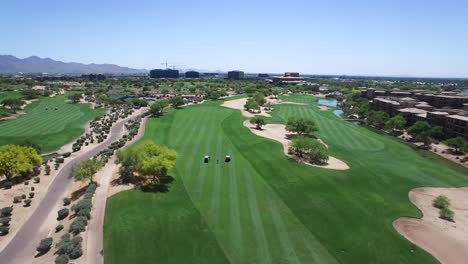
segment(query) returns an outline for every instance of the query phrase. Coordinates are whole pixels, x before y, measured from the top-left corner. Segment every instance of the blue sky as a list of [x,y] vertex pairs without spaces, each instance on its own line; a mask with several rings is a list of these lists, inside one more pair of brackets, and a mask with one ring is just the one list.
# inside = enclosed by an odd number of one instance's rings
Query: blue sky
[[468,77],[468,1],[401,0],[317,1],[313,0],[263,1],[219,1],[211,0],[189,1],[176,0],[156,1],[143,0],[123,1],[87,1],[15,0],[2,2],[0,17],[0,54],[11,54],[22,58],[33,55],[61,60],[88,63],[110,63],[139,68],[158,68],[163,61],[192,68],[211,70],[223,70],[238,69],[248,72],[265,72],[274,73],[288,71],[315,74],[345,74],[394,76]]

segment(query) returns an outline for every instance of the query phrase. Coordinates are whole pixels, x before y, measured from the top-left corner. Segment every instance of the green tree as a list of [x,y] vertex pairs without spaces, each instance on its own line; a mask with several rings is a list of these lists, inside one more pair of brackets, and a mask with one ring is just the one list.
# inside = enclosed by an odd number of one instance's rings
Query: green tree
[[151,104],[150,110],[149,112],[154,116],[158,116],[162,115],[165,109],[169,104],[169,101],[165,99],[158,101],[152,105]]
[[169,99],[169,100],[170,103],[173,107],[178,108],[183,105],[184,105],[185,102],[184,101],[182,97],[176,96],[178,97],[173,97]]
[[418,121],[413,124],[413,125],[409,127],[408,132],[410,134],[414,136],[416,136],[422,134],[428,133],[428,132],[431,128],[430,124],[428,122],[424,121]]
[[34,168],[41,165],[42,161],[42,157],[38,154],[36,150],[30,147],[25,147],[14,145],[5,145],[0,147],[0,175],[4,176],[8,181],[17,176],[21,173],[30,171]]
[[249,111],[254,110],[260,110],[260,106],[259,105],[254,99],[250,98],[249,98],[246,103],[245,102],[244,108]]
[[82,94],[80,93],[74,93],[68,96],[69,101],[70,99],[73,103],[77,103],[80,102],[81,98],[82,98]]
[[294,132],[300,135],[306,134],[310,134],[318,130],[316,126],[314,121],[310,119],[299,117],[290,117],[287,122],[286,126],[286,130],[292,132]]
[[314,145],[314,140],[310,138],[303,136],[296,136],[298,137],[294,137],[288,151],[290,153],[302,158],[305,154],[307,154]]
[[405,118],[401,115],[396,115],[388,120],[385,124],[385,126],[387,129],[394,130],[399,129],[397,130],[403,129],[406,124],[406,122]]
[[379,129],[382,129],[385,125],[389,118],[389,116],[387,113],[380,111],[373,111],[369,112],[367,120],[370,125],[375,127]]
[[308,154],[309,158],[312,163],[319,164],[325,164],[328,160],[329,158],[328,153],[328,149],[322,143],[315,141],[314,140],[314,145],[310,150]]
[[414,137],[416,141],[423,142],[423,143],[426,148],[430,145],[431,141],[430,135],[431,127],[428,122],[424,121],[417,121],[408,129],[408,133]]
[[102,166],[103,165],[101,161],[99,160],[92,159],[88,159],[80,163],[77,168],[74,169],[72,173],[74,179],[78,181],[84,181],[82,182],[88,181],[92,182],[93,181],[93,177],[99,170]]
[[262,126],[264,126],[266,123],[265,119],[261,117],[257,116],[253,117],[255,118],[250,119],[250,122],[251,124],[255,124],[257,129],[261,130]]
[[460,152],[461,149],[465,146],[466,146],[467,142],[464,138],[460,137],[454,137],[456,138],[451,138],[443,142],[447,145],[454,148],[456,152]]
[[151,141],[144,141],[143,143],[139,144],[135,147],[123,152],[118,153],[119,162],[121,162],[122,166],[130,167],[132,171],[136,173],[140,177],[152,183],[159,183],[161,178],[167,176],[168,171],[175,165],[177,155],[175,151],[164,146],[158,145]]
[[254,94],[253,98],[258,105],[261,106],[262,106],[267,102],[265,98],[264,94],[258,92]]
[[1,104],[5,107],[7,107],[11,110],[16,111],[21,109],[21,107],[24,103],[24,101],[19,98],[7,98],[2,101],[1,100]]

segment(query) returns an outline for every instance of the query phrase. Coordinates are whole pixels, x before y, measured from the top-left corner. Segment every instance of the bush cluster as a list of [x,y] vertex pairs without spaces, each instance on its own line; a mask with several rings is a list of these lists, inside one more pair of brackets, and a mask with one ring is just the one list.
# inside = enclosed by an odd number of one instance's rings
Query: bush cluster
[[9,222],[11,221],[11,217],[13,209],[13,207],[5,207],[0,210],[0,224],[1,222],[2,226],[0,226],[0,236],[3,236],[8,234],[9,232]]
[[[82,241],[83,241],[82,237],[78,236],[71,238],[70,234],[66,233],[68,234],[63,235],[57,245],[56,244],[58,257],[56,258],[56,263],[64,263],[68,263],[69,259],[76,259],[83,255],[82,246]],[[58,259],[60,261],[58,262],[57,261]]]
[[57,220],[60,220],[58,221],[65,219],[69,214],[69,209],[65,208],[62,208],[64,209],[60,209],[58,212],[58,215]]
[[76,217],[70,226],[70,233],[77,234],[81,232],[85,231],[86,227],[91,216],[92,202],[93,197],[97,187],[97,183],[91,183],[87,188],[84,195],[83,199],[82,199],[71,207],[71,210],[75,212]]
[[52,245],[53,240],[54,239],[50,237],[41,240],[39,245],[36,249],[39,253],[43,254],[49,251]]
[[450,201],[447,196],[439,195],[433,201],[433,206],[440,209],[439,212],[439,217],[442,219],[450,221],[453,221],[454,216],[454,212],[453,211],[449,209]]

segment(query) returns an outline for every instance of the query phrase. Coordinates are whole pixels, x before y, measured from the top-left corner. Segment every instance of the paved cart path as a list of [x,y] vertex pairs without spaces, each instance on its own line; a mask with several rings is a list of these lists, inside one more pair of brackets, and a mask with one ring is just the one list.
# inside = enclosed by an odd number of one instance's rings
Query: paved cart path
[[[96,178],[99,186],[93,200],[93,207],[91,213],[91,220],[87,229],[87,243],[86,264],[104,264],[104,258],[103,252],[104,246],[104,241],[103,233],[106,203],[113,174],[118,170],[118,166],[115,162],[115,154],[98,174]],[[144,135],[145,127],[147,118],[143,118],[137,135],[130,141],[126,143],[124,149],[136,142]]]
[[119,139],[123,136],[125,123],[129,120],[144,112],[146,108],[137,111],[129,117],[117,122],[111,129],[110,136],[103,143],[88,151],[76,157],[63,167],[52,182],[44,198],[36,209],[22,227],[18,231],[9,243],[0,254],[0,263],[16,264],[24,264],[36,253],[36,248],[40,240],[48,236],[50,219],[55,219],[58,205],[60,205],[65,194],[71,186],[74,179],[70,177],[73,167],[85,160],[90,158],[101,151],[105,149],[113,142]]

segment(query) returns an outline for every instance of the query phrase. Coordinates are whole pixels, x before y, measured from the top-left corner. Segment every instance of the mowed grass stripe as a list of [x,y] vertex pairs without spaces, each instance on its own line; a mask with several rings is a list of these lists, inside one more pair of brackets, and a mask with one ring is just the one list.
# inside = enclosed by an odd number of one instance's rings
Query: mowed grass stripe
[[[238,179],[238,175],[236,172],[236,159],[233,159],[229,167],[229,175],[228,173],[229,181],[229,206],[230,210],[229,217],[229,240],[233,242],[233,251],[236,255],[236,259],[240,260],[244,255],[244,247],[245,245],[243,241],[242,230],[240,219],[239,194],[237,183]],[[229,153],[233,153],[232,149]]]
[[252,177],[248,170],[244,170],[242,174],[248,191],[247,196],[250,212],[251,221],[253,222],[255,232],[254,234],[256,239],[257,251],[257,256],[253,262],[256,263],[272,263],[272,258],[269,250],[268,243],[266,239],[265,232],[263,224],[262,217],[259,213],[260,209],[258,205],[256,194],[256,190],[254,188],[253,182],[251,178]]

